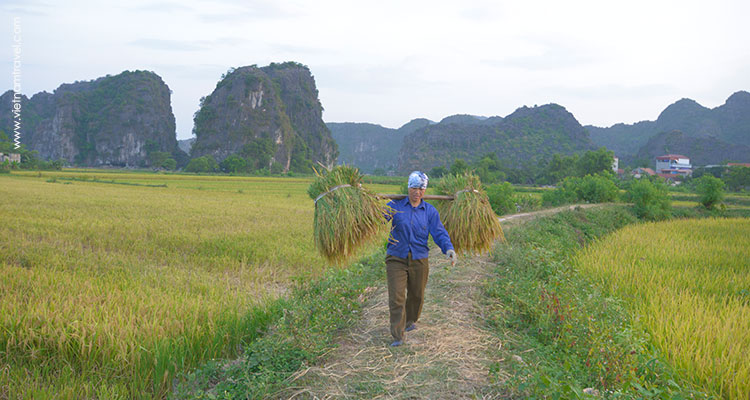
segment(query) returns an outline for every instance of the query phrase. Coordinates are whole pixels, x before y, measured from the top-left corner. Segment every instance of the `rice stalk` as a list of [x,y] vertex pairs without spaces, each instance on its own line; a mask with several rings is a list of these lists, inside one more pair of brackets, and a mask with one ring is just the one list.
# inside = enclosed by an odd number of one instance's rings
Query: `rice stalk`
[[446,175],[436,184],[439,194],[454,195],[455,199],[449,202],[445,201],[438,203],[438,209],[441,215],[441,219],[450,236],[455,250],[460,253],[478,253],[489,252],[496,240],[505,241],[503,231],[498,219],[491,207],[487,196],[482,187],[479,179],[474,173],[464,173],[466,174]]
[[308,189],[308,194],[312,199],[316,200],[314,218],[314,236],[317,249],[328,261],[341,265],[354,255],[362,247],[372,242],[387,227],[384,215],[390,212],[390,208],[382,203],[375,194],[361,187],[362,177],[357,168],[342,165],[321,173],[315,170],[317,177]]

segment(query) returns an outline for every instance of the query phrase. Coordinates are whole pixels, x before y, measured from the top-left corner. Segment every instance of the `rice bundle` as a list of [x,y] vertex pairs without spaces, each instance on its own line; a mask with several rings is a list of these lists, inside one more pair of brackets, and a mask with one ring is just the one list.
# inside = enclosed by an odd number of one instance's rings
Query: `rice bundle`
[[368,191],[361,187],[362,177],[357,168],[342,165],[321,173],[315,170],[317,177],[308,189],[308,195],[315,200],[314,227],[314,235],[316,246],[320,252],[328,261],[338,264],[342,264],[352,256],[363,246],[373,241],[386,226],[387,222],[383,216],[390,212],[390,207],[383,204],[374,193]]
[[481,183],[478,177],[472,173],[454,175],[447,175],[440,180],[436,186],[438,191],[442,194],[455,196],[454,200],[442,202],[438,206],[442,221],[451,238],[455,250],[460,253],[479,253],[489,251],[496,240],[505,241],[503,231],[498,219],[491,207],[488,197],[481,187]]

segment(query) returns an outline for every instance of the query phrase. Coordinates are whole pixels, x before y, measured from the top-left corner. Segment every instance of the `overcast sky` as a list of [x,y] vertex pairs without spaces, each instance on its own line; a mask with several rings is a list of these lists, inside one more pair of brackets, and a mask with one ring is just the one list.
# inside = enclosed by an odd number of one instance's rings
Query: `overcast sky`
[[[642,0],[544,1],[343,1],[229,0],[208,2],[192,1],[0,1],[3,19],[0,29],[3,55],[1,92],[12,88],[14,29],[21,28],[21,91],[28,96],[43,90],[51,92],[61,84],[118,74],[124,70],[151,70],[161,76],[173,92],[172,101],[179,139],[191,137],[192,119],[200,98],[211,93],[220,77],[228,68],[293,60],[308,66],[316,80],[326,122],[370,122],[394,128],[420,116],[436,121],[453,114],[508,115],[518,107],[556,103],[566,107],[581,123],[601,126],[655,119],[668,104],[687,96],[710,108],[719,106],[734,92],[750,88],[750,1],[678,1]],[[14,16],[21,22],[14,28]]]

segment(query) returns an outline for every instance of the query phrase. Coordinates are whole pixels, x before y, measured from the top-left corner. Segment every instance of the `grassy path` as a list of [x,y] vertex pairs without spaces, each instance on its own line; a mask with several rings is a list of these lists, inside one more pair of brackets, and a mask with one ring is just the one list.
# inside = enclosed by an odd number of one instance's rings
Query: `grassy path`
[[[276,398],[315,399],[370,398],[400,399],[405,398],[453,399],[458,398],[507,398],[498,382],[489,381],[490,355],[502,346],[500,340],[486,329],[482,306],[481,289],[483,281],[489,278],[493,264],[487,255],[461,259],[455,267],[451,267],[447,259],[436,248],[430,254],[430,276],[425,296],[425,303],[417,330],[407,333],[405,345],[394,349],[387,345],[392,341],[388,328],[387,289],[385,285],[371,288],[361,322],[344,333],[337,348],[330,354],[323,365],[306,368],[291,378],[288,386]],[[548,210],[504,216],[500,219],[505,229],[539,216],[570,209],[576,206],[566,206]],[[502,378],[504,374],[495,372],[493,376]],[[586,208],[594,205],[582,205]]]

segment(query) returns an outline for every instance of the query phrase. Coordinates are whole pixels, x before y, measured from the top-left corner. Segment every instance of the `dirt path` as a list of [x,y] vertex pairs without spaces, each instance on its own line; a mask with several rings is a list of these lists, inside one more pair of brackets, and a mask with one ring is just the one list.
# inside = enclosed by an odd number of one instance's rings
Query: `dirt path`
[[[492,351],[502,345],[499,339],[486,328],[481,303],[481,283],[490,277],[493,264],[488,256],[464,257],[454,268],[436,248],[430,254],[430,275],[425,295],[425,305],[416,330],[406,334],[405,344],[394,349],[388,345],[391,341],[388,324],[387,289],[386,285],[372,288],[365,305],[361,322],[343,334],[338,347],[327,356],[325,364],[305,369],[292,378],[288,387],[277,398],[314,399],[357,399],[361,398],[408,399],[418,398],[433,399],[479,398],[488,399],[505,397],[501,390],[503,373],[492,374],[498,382],[491,382],[489,370]],[[532,213],[515,214],[499,218],[505,229],[542,215],[546,215],[577,207],[566,206]],[[586,208],[594,205],[581,205]]]

